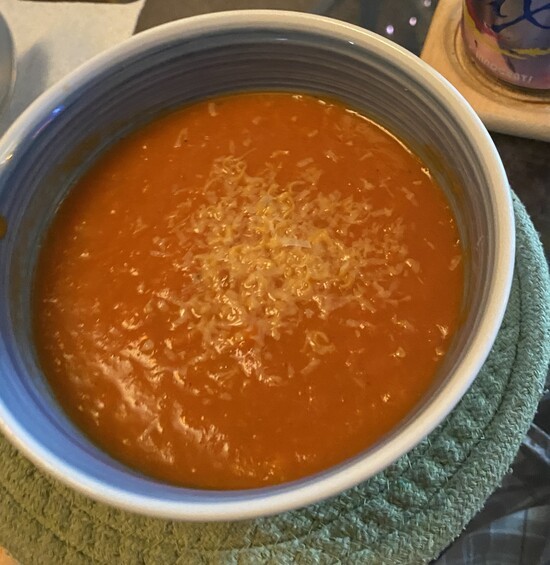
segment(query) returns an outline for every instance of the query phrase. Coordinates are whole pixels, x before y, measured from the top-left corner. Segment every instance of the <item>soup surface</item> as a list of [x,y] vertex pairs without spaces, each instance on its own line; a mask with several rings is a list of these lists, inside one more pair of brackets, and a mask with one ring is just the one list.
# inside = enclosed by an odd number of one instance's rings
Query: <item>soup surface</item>
[[193,105],[153,122],[114,145],[77,184],[58,211],[41,251],[35,283],[34,306],[36,347],[41,365],[65,411],[93,441],[125,464],[161,480],[184,486],[221,489],[249,488],[288,481],[326,468],[362,451],[391,429],[411,410],[429,387],[458,323],[463,285],[462,248],[448,203],[423,163],[394,137],[365,118],[333,101],[282,93],[254,93],[229,96]]

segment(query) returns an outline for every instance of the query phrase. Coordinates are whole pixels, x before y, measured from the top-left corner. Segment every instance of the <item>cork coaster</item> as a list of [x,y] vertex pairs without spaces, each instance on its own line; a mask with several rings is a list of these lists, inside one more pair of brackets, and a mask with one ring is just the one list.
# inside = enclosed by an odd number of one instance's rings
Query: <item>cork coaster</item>
[[433,67],[455,86],[471,105],[489,130],[529,138],[550,141],[550,92],[539,93],[513,89],[487,75],[472,62],[465,50],[459,27],[462,15],[462,0],[440,0],[436,10],[420,57]]

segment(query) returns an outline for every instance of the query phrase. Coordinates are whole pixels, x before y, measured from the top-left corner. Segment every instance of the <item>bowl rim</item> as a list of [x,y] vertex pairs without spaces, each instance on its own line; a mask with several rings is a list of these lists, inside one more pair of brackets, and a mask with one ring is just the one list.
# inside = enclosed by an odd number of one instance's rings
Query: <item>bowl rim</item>
[[314,475],[307,480],[288,483],[278,488],[268,487],[243,491],[231,491],[235,495],[200,500],[200,490],[183,490],[196,495],[161,499],[155,496],[128,491],[109,484],[74,467],[51,452],[20,425],[17,418],[0,399],[0,431],[31,461],[65,484],[94,499],[122,509],[150,516],[182,520],[211,521],[245,519],[271,515],[311,504],[336,495],[356,485],[384,469],[414,447],[436,427],[455,406],[474,380],[486,359],[495,340],[503,318],[511,287],[515,252],[515,232],[512,200],[506,175],[498,153],[484,125],[460,93],[425,62],[398,45],[374,33],[354,25],[322,16],[280,10],[239,10],[200,15],[162,25],[136,35],[96,56],[72,72],[36,99],[12,125],[0,141],[0,164],[13,153],[20,140],[31,135],[50,110],[63,102],[67,93],[83,86],[105,69],[121,62],[128,57],[162,44],[183,38],[187,40],[206,34],[248,29],[301,31],[331,36],[390,59],[401,68],[418,73],[423,77],[423,86],[437,99],[445,102],[445,106],[466,133],[489,181],[489,191],[496,213],[495,278],[489,290],[486,312],[478,329],[478,338],[460,363],[452,378],[443,384],[422,412],[397,435],[369,450],[365,457],[357,456],[349,465],[330,473]]

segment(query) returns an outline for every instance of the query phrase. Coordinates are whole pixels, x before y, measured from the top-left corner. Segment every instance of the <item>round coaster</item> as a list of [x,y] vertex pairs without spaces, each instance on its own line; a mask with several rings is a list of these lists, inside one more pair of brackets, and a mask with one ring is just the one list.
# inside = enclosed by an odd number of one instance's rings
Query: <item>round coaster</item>
[[204,564],[217,563],[330,564],[341,563],[406,564],[426,562],[434,558],[454,540],[500,482],[512,462],[533,417],[544,384],[550,353],[550,293],[547,264],[537,235],[521,203],[515,198],[517,241],[516,271],[506,316],[490,356],[468,393],[444,422],[417,447],[386,470],[358,486],[329,501],[275,517],[243,522],[198,524],[172,522],[133,515],[90,500],[43,474],[0,437],[0,545],[4,545],[20,563],[60,564]]

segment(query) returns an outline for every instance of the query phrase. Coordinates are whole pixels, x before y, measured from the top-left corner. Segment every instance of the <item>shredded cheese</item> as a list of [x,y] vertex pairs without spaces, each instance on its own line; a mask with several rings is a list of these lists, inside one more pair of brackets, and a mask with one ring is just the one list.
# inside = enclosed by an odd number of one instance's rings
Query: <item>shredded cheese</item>
[[[172,328],[179,331],[186,327],[190,340],[199,339],[208,346],[207,351],[232,355],[248,375],[261,373],[262,349],[267,339],[280,340],[282,335],[289,334],[305,318],[310,318],[315,314],[325,320],[338,309],[358,313],[358,318],[347,320],[350,326],[364,327],[365,314],[373,313],[382,308],[393,307],[408,298],[399,294],[397,278],[419,270],[416,262],[410,258],[404,241],[404,226],[400,218],[394,218],[391,208],[373,209],[366,198],[344,197],[336,190],[329,193],[319,191],[312,184],[322,173],[313,166],[298,169],[296,181],[279,185],[276,166],[267,166],[257,175],[248,175],[246,158],[229,155],[214,160],[204,187],[207,202],[195,210],[171,215],[168,226],[188,247],[178,259],[181,270],[192,275],[195,282],[192,288],[183,289],[181,295],[163,294],[150,301],[159,308],[169,306],[174,313]],[[323,332],[307,332],[304,346],[310,350],[313,360],[334,350],[334,346]],[[243,343],[253,344],[249,358],[242,358]],[[302,371],[307,374],[317,364],[313,363]],[[156,241],[159,252],[163,252],[163,241]]]

